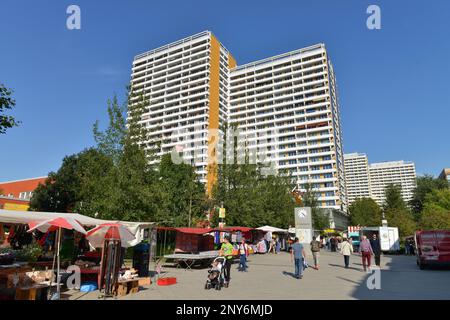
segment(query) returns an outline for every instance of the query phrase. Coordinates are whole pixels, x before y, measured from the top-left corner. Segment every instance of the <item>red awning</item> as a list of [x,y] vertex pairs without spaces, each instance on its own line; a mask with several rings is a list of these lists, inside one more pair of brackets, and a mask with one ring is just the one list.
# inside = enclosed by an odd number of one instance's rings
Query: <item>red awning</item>
[[243,232],[248,232],[254,229],[255,228],[243,227],[226,227],[224,228],[217,228],[210,230],[212,231],[229,232],[235,232],[239,231],[245,233]]
[[213,231],[212,229],[208,228],[191,228],[185,227],[181,228],[167,227],[159,227],[156,229],[161,230],[169,230],[176,231],[189,234],[197,234],[199,235],[209,233]]

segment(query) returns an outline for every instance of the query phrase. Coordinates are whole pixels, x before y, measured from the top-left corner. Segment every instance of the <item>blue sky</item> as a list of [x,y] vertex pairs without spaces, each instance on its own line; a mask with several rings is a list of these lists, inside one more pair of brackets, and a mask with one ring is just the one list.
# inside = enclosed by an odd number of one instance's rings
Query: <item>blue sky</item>
[[[321,42],[326,44],[336,72],[340,97],[345,152],[366,152],[370,162],[401,159],[415,161],[418,174],[427,173],[437,175],[443,167],[450,167],[450,100],[450,2],[446,0],[424,1],[408,0],[385,1],[377,0],[264,1],[260,0],[220,1],[150,1],[138,0],[128,1],[42,0],[36,1],[2,0],[0,4],[0,82],[14,89],[17,107],[13,114],[23,123],[0,137],[0,181],[11,180],[44,175],[59,168],[63,157],[93,145],[92,125],[98,118],[104,125],[106,120],[106,101],[116,93],[123,98],[134,55],[204,30],[211,30],[242,64]],[[382,30],[369,30],[366,26],[366,9],[371,3],[381,6]],[[71,31],[66,28],[66,9],[72,3],[81,7],[82,29]]]

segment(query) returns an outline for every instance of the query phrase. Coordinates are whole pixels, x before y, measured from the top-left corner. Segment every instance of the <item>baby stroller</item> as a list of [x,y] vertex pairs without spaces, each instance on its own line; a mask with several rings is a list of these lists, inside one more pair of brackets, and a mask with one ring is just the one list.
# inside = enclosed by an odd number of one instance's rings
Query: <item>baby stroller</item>
[[208,271],[208,278],[205,285],[205,289],[207,289],[208,290],[212,288],[220,291],[224,284],[224,278],[223,273],[225,262],[225,257],[218,257],[216,258],[215,258],[212,264],[212,268]]

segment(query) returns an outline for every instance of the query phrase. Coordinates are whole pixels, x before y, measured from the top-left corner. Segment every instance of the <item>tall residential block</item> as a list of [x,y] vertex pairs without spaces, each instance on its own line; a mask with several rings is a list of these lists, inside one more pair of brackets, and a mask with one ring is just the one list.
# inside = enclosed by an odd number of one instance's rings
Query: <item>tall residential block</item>
[[276,174],[291,174],[294,183],[301,188],[310,182],[322,207],[346,210],[347,204],[339,107],[335,75],[325,46],[320,44],[244,65],[238,66],[230,53],[211,32],[207,31],[136,56],[133,63],[132,76],[132,87],[137,92],[143,92],[150,100],[150,107],[141,120],[151,130],[147,148],[154,148],[159,156],[167,153],[177,146],[183,145],[183,157],[195,166],[201,180],[207,184],[208,194],[216,180],[216,165],[208,165],[208,160],[216,156],[209,130],[221,128],[223,124],[238,124],[241,141],[262,160],[264,154],[274,165]]
[[359,198],[369,198],[371,195],[370,183],[369,178],[369,167],[368,158],[366,154],[354,153],[344,154],[345,173],[347,193],[348,201],[349,205]]
[[439,178],[445,180],[449,183],[449,188],[450,186],[450,168],[446,168],[440,173]]
[[373,163],[369,165],[370,180],[371,196],[379,205],[383,205],[385,201],[385,189],[389,184],[393,184],[401,186],[402,197],[405,202],[409,202],[412,198],[414,189],[416,186],[416,177],[415,166],[413,162],[403,161],[394,161],[390,162]]
[[135,93],[139,94],[143,93],[150,102],[150,108],[143,114],[142,121],[149,130],[148,148],[155,150],[158,156],[171,152],[175,146],[183,145],[183,158],[196,167],[196,171],[201,181],[207,183],[208,193],[216,179],[216,169],[214,165],[208,168],[208,155],[214,157],[216,152],[212,148],[208,134],[210,129],[218,129],[228,118],[228,103],[229,70],[235,66],[235,61],[228,51],[215,37],[211,32],[203,32],[136,56],[133,62],[131,84]]
[[229,108],[229,122],[237,125],[250,150],[258,155],[265,153],[267,159],[273,162],[278,173],[291,175],[294,181],[302,190],[307,182],[312,186],[322,207],[346,210],[347,203],[346,199],[339,106],[336,89],[336,81],[331,63],[324,45],[320,44],[237,67],[231,70]]

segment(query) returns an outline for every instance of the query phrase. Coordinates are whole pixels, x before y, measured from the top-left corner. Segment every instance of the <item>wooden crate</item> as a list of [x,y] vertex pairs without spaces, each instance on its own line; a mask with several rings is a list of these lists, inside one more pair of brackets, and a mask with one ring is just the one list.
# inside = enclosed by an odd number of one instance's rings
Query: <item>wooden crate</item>
[[47,291],[49,286],[43,285],[35,285],[37,286],[25,287],[17,287],[16,290],[15,296],[15,300],[46,300]]
[[143,278],[138,278],[139,286],[144,286],[151,285],[151,278],[149,277],[145,277]]
[[127,294],[133,293],[137,293],[139,290],[139,280],[137,279],[129,279],[131,280],[120,281],[116,284],[115,295],[118,296],[123,296]]
[[118,296],[124,296],[126,295],[128,291],[128,287],[127,283],[118,283],[116,286],[115,295]]

